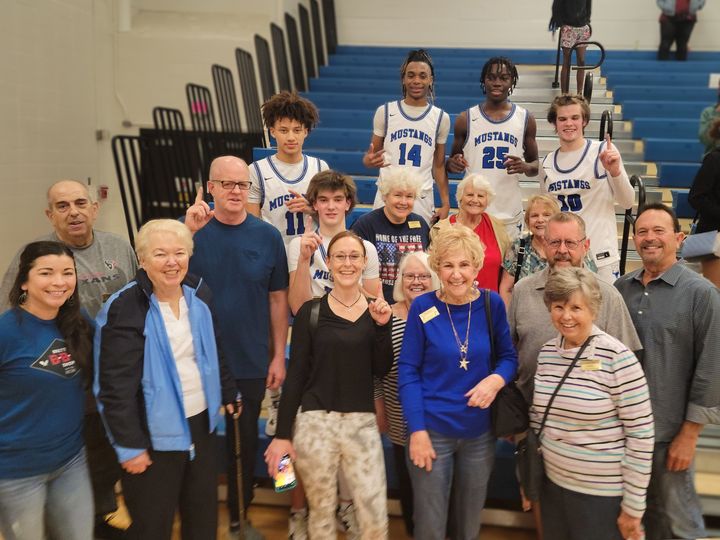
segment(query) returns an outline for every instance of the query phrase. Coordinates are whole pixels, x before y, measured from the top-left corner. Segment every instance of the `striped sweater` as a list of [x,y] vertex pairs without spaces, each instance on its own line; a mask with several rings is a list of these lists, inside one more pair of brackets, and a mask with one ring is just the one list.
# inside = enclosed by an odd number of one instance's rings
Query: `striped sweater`
[[[622,508],[631,516],[641,517],[645,508],[646,489],[650,478],[654,438],[654,425],[647,384],[641,367],[633,353],[618,340],[594,327],[591,334],[595,336],[562,386],[551,407],[541,438],[546,472],[550,480],[566,489],[596,496],[622,496]],[[539,354],[531,416],[531,426],[537,431],[551,396],[579,349],[563,349],[562,337],[558,336],[544,345]]]

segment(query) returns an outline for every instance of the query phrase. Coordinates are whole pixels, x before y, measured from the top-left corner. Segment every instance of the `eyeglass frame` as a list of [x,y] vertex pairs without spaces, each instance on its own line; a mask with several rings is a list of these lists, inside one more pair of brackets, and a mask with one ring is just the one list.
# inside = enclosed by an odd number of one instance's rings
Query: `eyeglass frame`
[[[432,275],[428,273],[419,274],[413,273],[403,273],[402,278],[410,283],[412,283],[417,280],[422,283],[430,282],[432,279]],[[407,279],[411,277],[413,279]]]
[[578,240],[569,240],[565,239],[553,240],[546,240],[546,244],[553,249],[559,249],[563,243],[570,251],[577,249],[582,243],[586,241],[587,235]]
[[[208,181],[220,185],[223,190],[228,191],[233,191],[237,187],[241,191],[249,191],[252,185],[252,181],[248,180],[239,181],[225,180],[210,180]],[[223,184],[232,184],[232,187],[228,188]],[[241,187],[243,186],[240,184],[247,185],[247,187]]]

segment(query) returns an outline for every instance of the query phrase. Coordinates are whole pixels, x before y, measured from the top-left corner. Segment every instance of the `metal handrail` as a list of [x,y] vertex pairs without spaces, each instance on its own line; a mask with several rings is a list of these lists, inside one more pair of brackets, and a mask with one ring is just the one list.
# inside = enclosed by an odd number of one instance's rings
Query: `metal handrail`
[[599,135],[599,140],[602,141],[605,139],[606,130],[608,135],[612,138],[613,136],[613,116],[612,111],[608,110],[604,110],[601,116]]
[[[567,84],[565,86],[569,88],[569,81],[570,71],[575,70],[583,69],[591,71],[600,67],[603,63],[606,57],[606,53],[602,44],[596,41],[583,41],[581,42],[577,42],[571,49],[571,55],[574,50],[582,46],[595,45],[599,48],[601,55],[600,59],[596,65],[590,66],[579,66],[571,64],[570,69],[566,72],[565,76]],[[552,88],[556,88],[560,87],[559,79],[561,42],[559,37],[556,57],[555,78],[552,84]]]
[[591,103],[593,91],[594,77],[593,73],[589,72],[585,74],[583,90],[583,96],[589,105]]
[[641,212],[645,205],[646,199],[646,192],[644,184],[640,176],[634,175],[630,177],[630,182],[634,189],[636,186],[638,190],[638,201],[636,214],[633,217],[632,208],[626,210],[624,218],[623,233],[621,242],[620,259],[619,265],[620,275],[624,275],[626,266],[628,245],[631,225],[634,225],[637,215]]

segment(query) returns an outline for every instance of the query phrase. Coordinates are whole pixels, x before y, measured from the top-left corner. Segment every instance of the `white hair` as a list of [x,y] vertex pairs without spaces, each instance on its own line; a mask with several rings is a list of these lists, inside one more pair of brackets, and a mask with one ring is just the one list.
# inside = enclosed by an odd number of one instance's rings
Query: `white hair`
[[380,177],[378,184],[378,188],[383,198],[383,199],[392,191],[398,189],[409,191],[414,191],[416,195],[419,191],[423,183],[423,179],[414,171],[406,167],[389,167]]
[[464,177],[457,186],[456,199],[459,206],[460,204],[466,188],[470,187],[477,191],[484,191],[486,194],[487,203],[489,206],[496,194],[489,182],[481,174],[472,173]]

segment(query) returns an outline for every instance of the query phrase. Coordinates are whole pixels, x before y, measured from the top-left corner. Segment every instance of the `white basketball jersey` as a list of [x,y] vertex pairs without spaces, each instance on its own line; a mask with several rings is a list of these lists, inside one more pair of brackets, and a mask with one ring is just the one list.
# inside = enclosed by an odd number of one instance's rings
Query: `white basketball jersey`
[[599,154],[604,146],[605,142],[586,140],[586,144],[575,163],[565,170],[558,165],[558,149],[546,156],[542,163],[544,177],[540,183],[541,190],[551,196],[556,198],[562,211],[571,211],[581,216],[585,222],[587,236],[590,240],[590,249],[599,268],[617,261],[619,257],[614,193],[608,181],[607,174],[599,160]]
[[254,184],[256,181],[260,191],[260,206],[262,219],[277,228],[281,233],[286,249],[293,237],[300,236],[304,233],[304,214],[290,212],[285,205],[285,202],[293,197],[289,190],[292,190],[304,195],[311,179],[316,173],[329,169],[328,164],[318,158],[303,155],[303,161],[299,163],[294,171],[294,178],[289,178],[283,175],[271,157],[264,158],[253,163],[251,170],[251,180]]
[[524,152],[523,144],[528,117],[528,112],[523,108],[513,103],[511,110],[505,118],[499,121],[493,121],[483,112],[480,104],[467,109],[467,135],[463,150],[464,157],[468,163],[468,173],[480,174],[489,181],[495,192],[495,197],[486,211],[493,216],[506,222],[516,220],[523,212],[520,182],[524,175],[517,174],[509,175],[503,164],[508,154],[523,158]]
[[424,180],[422,190],[433,189],[432,167],[437,138],[444,111],[430,104],[423,113],[416,117],[412,117],[403,109],[402,100],[385,103],[385,122],[386,130],[384,138],[385,161],[391,166],[380,169],[380,178],[395,166],[412,167]]

